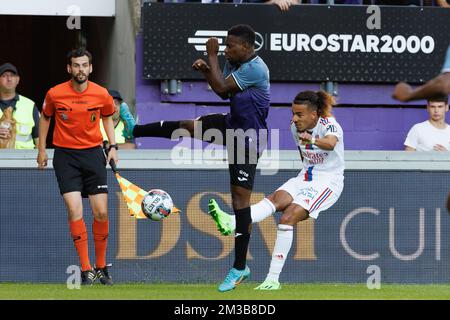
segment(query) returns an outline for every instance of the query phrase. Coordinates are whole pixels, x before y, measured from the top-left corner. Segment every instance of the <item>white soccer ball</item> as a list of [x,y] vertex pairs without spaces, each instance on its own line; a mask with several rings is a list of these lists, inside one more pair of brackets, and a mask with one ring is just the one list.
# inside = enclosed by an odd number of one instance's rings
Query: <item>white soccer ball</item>
[[167,217],[171,214],[173,207],[173,202],[169,194],[163,190],[157,189],[153,189],[148,192],[144,198],[141,205],[143,213],[150,219],[155,221],[159,221]]

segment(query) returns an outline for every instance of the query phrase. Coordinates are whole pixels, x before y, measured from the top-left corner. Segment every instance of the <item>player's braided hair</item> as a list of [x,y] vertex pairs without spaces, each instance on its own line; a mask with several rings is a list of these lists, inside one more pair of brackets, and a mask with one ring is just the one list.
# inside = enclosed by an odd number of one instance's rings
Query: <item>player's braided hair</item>
[[294,100],[294,104],[304,104],[313,110],[317,112],[318,116],[323,117],[332,117],[332,107],[336,104],[335,100],[333,96],[321,90],[316,92],[312,91],[305,91],[301,92],[296,96]]

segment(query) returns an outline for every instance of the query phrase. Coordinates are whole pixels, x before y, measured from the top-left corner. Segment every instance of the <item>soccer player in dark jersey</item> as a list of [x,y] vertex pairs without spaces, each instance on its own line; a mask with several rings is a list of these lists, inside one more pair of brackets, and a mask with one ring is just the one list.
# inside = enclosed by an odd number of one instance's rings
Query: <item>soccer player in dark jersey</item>
[[[39,169],[47,167],[48,157],[46,150],[46,141],[51,117],[55,116],[55,129],[53,139],[53,143],[55,147],[53,165],[61,193],[68,211],[68,220],[73,241],[81,263],[81,285],[92,285],[97,278],[104,285],[113,285],[106,263],[106,253],[109,230],[107,200],[108,187],[107,182],[106,163],[112,160],[117,163],[117,157],[113,121],[111,116],[116,112],[113,100],[106,89],[88,80],[89,76],[92,71],[92,56],[86,49],[78,49],[70,52],[68,56],[67,72],[71,75],[71,80],[56,86],[49,90],[46,96],[40,120],[38,156],[37,160]],[[92,229],[94,238],[96,261],[95,269],[90,265],[88,250],[88,239],[86,227],[83,217],[82,197],[89,198],[94,217]],[[102,121],[110,144],[110,151],[106,160],[102,148],[103,139],[100,129],[100,121]]]
[[[223,292],[231,290],[250,275],[250,271],[246,263],[246,258],[251,231],[250,198],[254,182],[258,159],[264,147],[263,143],[259,144],[260,132],[267,134],[267,126],[266,121],[269,111],[270,97],[269,71],[264,61],[254,52],[255,32],[249,25],[236,25],[228,30],[228,35],[225,41],[225,54],[226,62],[222,73],[219,65],[218,58],[219,46],[218,39],[210,38],[207,42],[208,63],[201,59],[196,60],[192,67],[202,73],[215,93],[223,99],[230,99],[230,114],[214,114],[203,116],[195,120],[172,121],[168,122],[163,121],[142,125],[126,124],[134,137],[158,137],[171,138],[174,131],[181,128],[187,130],[191,137],[198,138],[211,143],[223,144],[227,147],[233,210],[236,216],[235,259],[233,267],[224,281],[219,287],[219,291]],[[221,132],[221,139],[206,138],[208,129],[215,129]],[[209,208],[211,216],[215,216],[215,201],[210,201]],[[200,132],[202,137],[195,136],[194,132]]]

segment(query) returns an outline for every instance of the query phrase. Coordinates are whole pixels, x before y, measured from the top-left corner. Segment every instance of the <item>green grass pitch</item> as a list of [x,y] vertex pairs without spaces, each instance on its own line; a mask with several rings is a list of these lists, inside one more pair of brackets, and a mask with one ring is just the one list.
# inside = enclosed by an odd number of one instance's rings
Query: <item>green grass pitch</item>
[[450,284],[434,285],[409,285],[381,284],[381,288],[369,290],[364,284],[284,284],[281,290],[275,291],[257,291],[253,289],[259,284],[249,282],[241,285],[233,291],[223,293],[217,292],[217,284],[117,284],[111,287],[107,287],[97,284],[93,286],[70,290],[63,284],[28,284],[0,283],[0,300],[90,300],[94,299],[105,300],[280,300],[383,300],[406,300],[410,299],[419,300],[450,300]]

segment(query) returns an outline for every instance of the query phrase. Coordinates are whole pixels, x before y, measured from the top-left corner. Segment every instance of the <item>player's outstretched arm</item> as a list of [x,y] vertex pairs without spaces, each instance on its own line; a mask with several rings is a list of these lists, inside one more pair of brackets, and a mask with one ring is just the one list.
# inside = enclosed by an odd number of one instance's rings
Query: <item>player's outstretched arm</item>
[[211,87],[215,93],[223,99],[228,99],[230,94],[236,92],[240,91],[240,90],[233,77],[229,77],[225,80],[219,65],[218,58],[219,45],[217,38],[211,38],[206,42],[209,64],[209,65],[201,59],[195,61],[193,67],[194,69],[202,72]]
[[403,102],[426,99],[436,96],[441,95],[445,95],[450,93],[450,73],[444,73],[427,82],[427,83],[413,90],[412,87],[406,83],[402,82],[398,83],[394,89],[393,98]]

